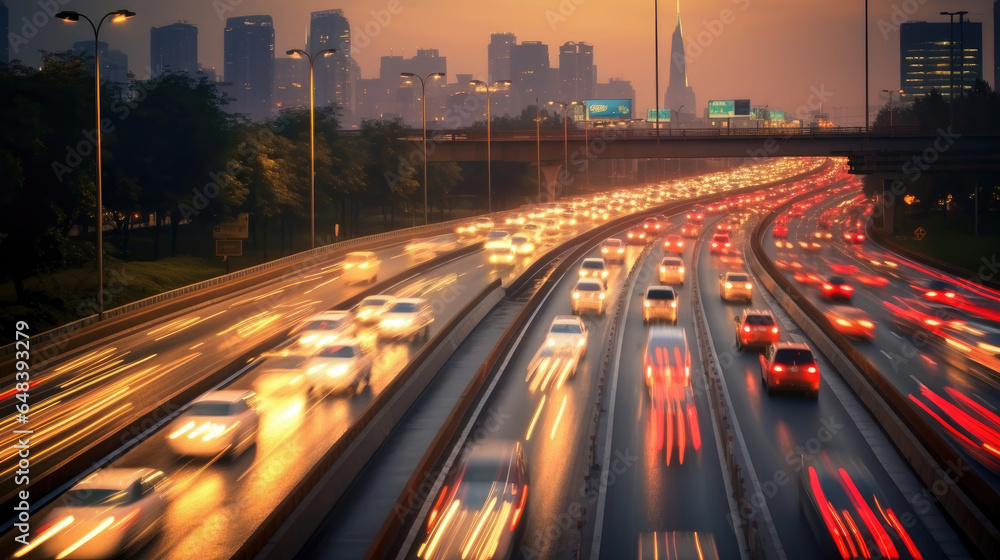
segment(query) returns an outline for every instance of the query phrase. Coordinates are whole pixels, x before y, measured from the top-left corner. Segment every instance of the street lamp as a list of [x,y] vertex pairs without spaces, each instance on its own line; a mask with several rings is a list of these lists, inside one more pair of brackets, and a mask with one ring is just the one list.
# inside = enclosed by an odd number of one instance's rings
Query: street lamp
[[95,95],[96,117],[96,179],[97,251],[98,287],[97,296],[98,318],[102,320],[104,311],[103,292],[103,216],[102,191],[102,161],[101,142],[102,134],[100,98],[100,64],[98,40],[100,29],[105,20],[110,16],[113,23],[120,23],[136,15],[133,11],[122,9],[104,15],[96,26],[90,18],[85,15],[75,11],[60,11],[55,17],[68,22],[77,22],[81,18],[85,19],[91,26],[95,37],[94,47],[95,53]]
[[315,120],[314,115],[315,111],[314,88],[314,60],[321,56],[324,58],[336,53],[337,49],[330,49],[322,50],[311,55],[300,49],[290,49],[285,53],[294,58],[299,58],[304,57],[308,60],[309,66],[310,88],[310,152],[311,168],[310,177],[311,181],[310,194],[310,219],[311,227],[310,231],[311,249],[315,249],[315,135]]
[[500,85],[511,86],[511,80],[498,80],[490,84],[480,80],[472,80],[469,85],[486,87],[487,97],[487,135],[488,157],[488,213],[492,213],[492,196],[491,173],[491,104],[490,95],[495,86]]
[[[895,91],[891,90],[884,89],[880,91],[890,94],[889,95],[890,122],[890,133],[894,132],[893,131],[893,111],[892,96]],[[900,89],[898,93],[902,94],[902,89]]]
[[869,47],[868,0],[865,0],[865,96],[866,100],[865,105],[865,134],[869,132],[870,111],[869,102]]
[[568,173],[569,164],[568,159],[568,112],[565,110],[574,105],[584,104],[582,101],[562,102],[557,102],[549,101],[548,105],[560,105],[563,114],[564,130],[564,156],[565,160],[564,165],[564,172]]
[[[415,77],[420,80],[422,91],[422,115],[423,131],[422,135],[423,143],[424,192],[424,209],[425,225],[429,223],[428,210],[427,167],[428,167],[427,156],[426,114],[426,101],[425,78],[410,72],[403,72],[400,77],[411,79]],[[426,80],[433,78],[441,78],[446,77],[444,73],[437,72],[426,75]]]
[[539,101],[536,96],[536,141],[537,163],[538,202],[540,205],[542,200],[541,195],[541,176],[540,153],[540,124]]

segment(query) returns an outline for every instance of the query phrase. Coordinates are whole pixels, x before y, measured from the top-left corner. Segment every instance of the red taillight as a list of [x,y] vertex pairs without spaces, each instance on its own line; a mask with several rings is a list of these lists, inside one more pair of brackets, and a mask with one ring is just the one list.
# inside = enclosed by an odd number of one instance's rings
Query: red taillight
[[807,371],[810,373],[816,373],[816,367],[812,366],[811,366],[807,368]]
[[774,365],[772,369],[773,372],[782,372],[783,370],[782,366],[778,365]]
[[949,298],[954,298],[955,296],[955,294],[951,292],[946,292],[944,295]]
[[529,486],[525,485],[521,494],[521,499],[517,508],[514,513],[510,527],[510,530],[513,531],[516,527],[524,509],[525,504]]
[[847,291],[853,291],[853,287],[849,285],[842,285],[841,288],[842,290]]
[[925,293],[925,296],[929,298],[932,298],[937,296],[937,293],[933,291],[929,291]]
[[829,284],[824,284],[823,287],[823,289],[829,291],[833,289],[833,286]]
[[446,498],[448,491],[448,487],[444,486],[440,492],[439,497],[434,506],[428,518],[428,532],[433,527],[436,521],[440,511],[441,506]]

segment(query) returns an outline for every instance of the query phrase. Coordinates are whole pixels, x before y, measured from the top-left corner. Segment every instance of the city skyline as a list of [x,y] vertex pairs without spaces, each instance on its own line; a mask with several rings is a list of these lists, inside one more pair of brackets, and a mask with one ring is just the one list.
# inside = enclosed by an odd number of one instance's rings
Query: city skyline
[[[417,4],[400,0],[373,7],[357,0],[333,4],[311,0],[290,0],[281,4],[260,0],[246,0],[236,5],[225,0],[215,3],[177,2],[167,6],[132,6],[142,11],[128,23],[102,33],[102,39],[128,55],[137,78],[148,76],[149,29],[182,21],[198,26],[200,63],[222,75],[223,19],[248,15],[270,15],[274,18],[276,52],[305,47],[311,12],[342,8],[353,32],[353,55],[364,79],[377,75],[379,57],[391,54],[410,56],[418,49],[436,49],[450,58],[448,82],[452,83],[459,73],[487,79],[489,32],[513,32],[520,41],[538,41],[548,46],[550,61],[557,61],[559,46],[569,41],[593,44],[597,82],[616,78],[631,81],[636,91],[636,114],[654,106],[652,4],[634,1],[613,5],[615,16],[624,22],[620,29],[607,27],[608,3],[589,2],[570,9],[555,2],[550,5],[518,0],[499,6],[474,7],[447,0]],[[863,8],[832,3],[823,18],[817,18],[809,7],[781,0],[721,0],[704,3],[682,3],[689,83],[698,87],[699,115],[709,99],[746,98],[794,113],[798,108],[822,103],[824,110],[842,121],[863,122],[864,70]],[[966,9],[970,20],[983,23],[983,44],[993,44],[993,2],[928,1],[870,8],[871,75],[869,99],[873,111],[885,103],[881,89],[898,89],[899,40],[898,23],[905,21],[940,22],[942,9]],[[36,66],[41,62],[37,50],[67,50],[74,41],[87,38],[82,27],[73,30],[47,16],[40,6],[30,2],[10,7],[10,57]],[[660,87],[670,82],[670,33],[675,17],[672,1],[660,7]],[[74,7],[90,15],[119,8],[117,3],[101,0]],[[993,66],[993,49],[985,50],[983,66]],[[449,24],[462,29],[456,33],[437,33]],[[25,27],[25,21],[45,24]]]

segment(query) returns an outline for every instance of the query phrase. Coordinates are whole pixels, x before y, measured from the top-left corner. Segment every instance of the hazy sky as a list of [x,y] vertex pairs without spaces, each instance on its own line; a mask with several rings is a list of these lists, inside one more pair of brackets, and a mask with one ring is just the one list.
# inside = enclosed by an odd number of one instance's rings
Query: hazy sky
[[[130,69],[140,78],[148,76],[150,27],[185,21],[199,27],[199,62],[222,71],[223,30],[226,17],[260,14],[271,14],[275,23],[277,53],[304,46],[311,11],[342,8],[352,25],[355,56],[365,78],[378,75],[379,57],[392,52],[412,56],[417,48],[435,48],[448,58],[448,82],[454,82],[456,73],[472,73],[475,78],[486,79],[489,33],[515,32],[519,40],[541,40],[549,45],[551,66],[558,66],[558,45],[571,40],[593,44],[599,82],[615,76],[631,81],[637,92],[635,118],[654,105],[653,0],[634,0],[346,0],[9,0],[12,57],[38,66],[40,50],[67,50],[73,41],[93,37],[85,22],[72,25],[50,18],[45,11],[46,2],[96,17],[115,9],[128,8],[139,14],[126,23],[102,27],[100,38],[129,56]],[[681,11],[689,58],[688,73],[701,113],[709,99],[751,98],[752,103],[793,112],[821,100],[824,108],[846,125],[864,122],[864,0],[682,0]],[[939,11],[968,10],[970,20],[983,23],[984,77],[993,82],[992,0],[870,0],[870,97],[872,106],[886,103],[882,89],[899,89],[899,21],[948,21]],[[660,0],[660,96],[666,91],[669,72],[671,35],[675,26],[676,3]]]

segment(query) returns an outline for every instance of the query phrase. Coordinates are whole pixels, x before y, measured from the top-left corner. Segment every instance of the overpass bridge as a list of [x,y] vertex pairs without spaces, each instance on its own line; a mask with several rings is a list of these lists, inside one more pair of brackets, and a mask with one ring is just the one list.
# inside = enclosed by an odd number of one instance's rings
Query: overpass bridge
[[[861,127],[811,128],[712,129],[661,129],[659,135],[651,129],[624,129],[610,127],[570,131],[564,136],[563,131],[546,130],[537,135],[534,130],[496,130],[491,135],[491,160],[534,163],[540,161],[547,167],[561,165],[567,157],[571,163],[594,159],[821,156],[847,157],[852,174],[884,173],[949,172],[973,170],[1000,170],[1000,135],[966,134],[955,132],[951,127],[928,131],[903,130],[867,132]],[[428,161],[485,161],[487,157],[487,133],[485,129],[428,130]],[[421,130],[406,134],[405,140],[421,142]]]

